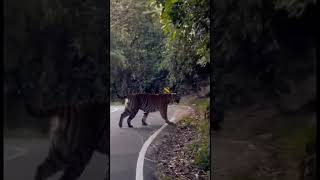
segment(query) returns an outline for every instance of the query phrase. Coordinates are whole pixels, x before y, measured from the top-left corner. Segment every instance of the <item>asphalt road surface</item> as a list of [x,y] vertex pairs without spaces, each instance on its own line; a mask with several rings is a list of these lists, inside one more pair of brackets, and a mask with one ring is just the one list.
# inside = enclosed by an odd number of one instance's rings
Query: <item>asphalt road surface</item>
[[[141,120],[143,116],[143,111],[139,111],[135,118],[131,122],[134,128],[128,128],[126,119],[124,119],[122,128],[119,128],[118,124],[120,116],[124,109],[124,106],[112,106],[110,110],[111,121],[110,127],[111,125],[110,154],[110,167],[111,175],[110,173],[111,180],[135,180],[135,176],[136,166],[137,161],[140,150],[143,144],[148,138],[151,135],[165,123],[165,122],[161,117],[159,112],[150,113],[146,121],[150,125],[146,126],[142,126]],[[145,159],[144,168],[144,180],[150,180],[154,179],[153,174],[153,162],[148,159]],[[168,106],[168,118],[170,119],[173,115],[175,110],[175,106]]]
[[[141,121],[144,112],[139,111],[135,118],[131,121],[134,128],[128,128],[126,122],[126,118],[123,122],[123,128],[118,128],[118,123],[120,116],[124,108],[123,106],[111,106],[110,111],[110,123],[111,127],[110,144],[110,164],[111,162],[110,173],[111,180],[134,180],[135,178],[136,164],[140,150],[145,140],[165,123],[161,117],[159,112],[150,113],[147,119],[148,126],[142,126]],[[36,168],[46,157],[49,147],[49,138],[5,138],[4,141],[4,155],[3,153],[4,172],[3,176],[5,180],[33,180]],[[93,156],[79,180],[100,180],[104,179],[108,165],[108,158],[104,155],[100,154],[96,152]],[[144,179],[149,180],[153,179],[153,171],[152,167],[153,163],[149,159],[145,159],[144,172]],[[173,116],[175,108],[172,106],[168,108],[168,116],[169,120]],[[50,180],[57,180],[61,174],[61,172],[48,179]]]
[[[16,139],[4,139],[4,180],[33,180],[35,171],[37,166],[44,160],[47,154],[49,146],[48,138],[20,139],[14,138]],[[90,162],[87,166],[85,170],[79,179],[82,180],[103,180],[106,174],[108,166],[108,158],[104,155],[95,152]],[[60,171],[49,180],[58,180],[61,173]]]

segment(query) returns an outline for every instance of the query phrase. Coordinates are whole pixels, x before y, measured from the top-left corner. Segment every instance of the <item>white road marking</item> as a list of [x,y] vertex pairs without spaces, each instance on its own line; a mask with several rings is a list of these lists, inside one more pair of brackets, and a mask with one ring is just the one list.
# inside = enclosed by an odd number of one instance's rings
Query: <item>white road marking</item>
[[111,109],[111,113],[118,111],[120,108],[116,108],[112,110]]
[[[136,167],[136,180],[143,180],[143,171],[145,156],[146,152],[148,148],[152,142],[156,137],[168,124],[166,123],[154,133],[146,140],[141,149],[139,153],[139,154]],[[174,122],[176,121],[175,117],[174,117],[169,121]]]
[[24,156],[27,152],[25,149],[16,147],[11,148],[15,150],[17,151],[18,151],[18,152],[10,156],[6,157],[4,157],[4,162],[12,160],[17,158],[21,156]]

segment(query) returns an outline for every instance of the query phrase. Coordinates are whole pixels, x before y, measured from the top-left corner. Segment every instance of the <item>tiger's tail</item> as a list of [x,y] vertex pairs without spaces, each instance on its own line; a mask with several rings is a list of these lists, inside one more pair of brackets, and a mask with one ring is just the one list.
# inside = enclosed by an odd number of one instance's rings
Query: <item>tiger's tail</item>
[[128,97],[126,96],[121,96],[118,94],[117,93],[117,97],[121,100],[122,104],[125,104],[125,99]]
[[31,116],[39,118],[46,118],[51,117],[57,114],[57,112],[56,108],[50,109],[42,109],[33,107],[31,104],[25,103],[25,108],[26,110]]

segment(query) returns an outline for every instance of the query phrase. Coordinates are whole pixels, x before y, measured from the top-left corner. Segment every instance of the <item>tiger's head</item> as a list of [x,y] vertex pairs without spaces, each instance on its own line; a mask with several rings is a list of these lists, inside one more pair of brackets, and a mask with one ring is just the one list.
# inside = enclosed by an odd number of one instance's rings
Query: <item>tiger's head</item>
[[181,98],[177,93],[173,93],[169,94],[171,95],[171,101],[169,102],[174,103],[179,103]]

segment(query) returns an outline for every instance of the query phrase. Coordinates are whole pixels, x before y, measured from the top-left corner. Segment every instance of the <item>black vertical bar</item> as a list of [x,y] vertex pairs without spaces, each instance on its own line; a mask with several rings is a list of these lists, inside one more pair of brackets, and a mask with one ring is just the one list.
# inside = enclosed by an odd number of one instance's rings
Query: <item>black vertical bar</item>
[[108,161],[108,175],[105,175],[110,179],[111,179],[110,160],[110,154],[111,150],[110,145],[110,126],[111,128],[109,121],[110,123],[110,28],[110,6],[111,0],[109,0],[107,1],[106,14],[106,40],[106,50],[107,68],[107,79],[106,77],[107,83],[107,87],[106,91],[107,95],[106,101],[108,101],[107,113],[107,118],[109,118],[107,122],[109,127],[106,129],[109,131],[105,134],[109,135],[109,139],[108,146],[109,147],[108,156],[109,160]]
[[212,133],[212,119],[214,115],[212,109],[214,106],[213,107],[214,97],[214,83],[215,85],[214,76],[214,63],[212,45],[214,43],[213,40],[214,35],[213,30],[214,30],[213,23],[214,5],[214,1],[212,0],[210,2],[210,40],[209,44],[210,50],[210,70],[211,68],[210,75],[210,111],[209,109],[210,116],[209,114],[210,119],[209,128],[210,128],[209,133],[210,138],[209,139],[209,145],[210,153],[209,158],[210,166],[209,164],[210,172],[210,180],[213,175],[212,162],[213,164],[212,159],[213,155],[212,154],[213,151],[211,143]]

